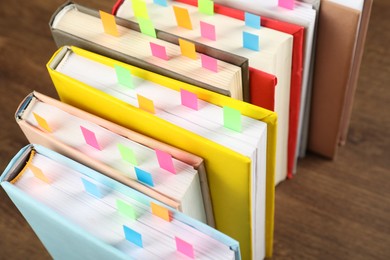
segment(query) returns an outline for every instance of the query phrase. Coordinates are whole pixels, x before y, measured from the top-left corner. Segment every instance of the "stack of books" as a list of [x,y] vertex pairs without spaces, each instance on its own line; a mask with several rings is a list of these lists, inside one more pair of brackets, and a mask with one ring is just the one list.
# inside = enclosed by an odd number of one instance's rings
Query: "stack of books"
[[[15,119],[30,143],[13,158],[0,178],[1,185],[29,223],[53,258],[142,259],[261,259],[272,256],[273,242],[275,185],[297,174],[297,159],[304,156],[307,149],[329,158],[334,158],[338,147],[344,144],[366,35],[372,1],[324,0],[235,1],[187,0],[118,0],[110,13],[69,2],[55,10],[49,24],[55,42],[58,48],[46,65],[60,100],[56,100],[38,92],[28,93],[17,109]],[[346,18],[342,21],[333,17],[341,15]]]

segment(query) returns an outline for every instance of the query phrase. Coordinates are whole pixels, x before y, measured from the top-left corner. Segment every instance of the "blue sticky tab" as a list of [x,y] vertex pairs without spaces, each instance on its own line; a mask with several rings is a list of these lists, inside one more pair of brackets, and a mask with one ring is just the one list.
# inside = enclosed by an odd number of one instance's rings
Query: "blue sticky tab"
[[124,225],[123,224],[123,228],[126,240],[127,240],[140,247],[143,247],[142,236],[141,234],[128,227]]
[[245,24],[246,26],[258,29],[262,28],[261,27],[260,16],[256,15],[246,12],[245,13]]
[[144,183],[148,185],[153,187],[154,185],[153,179],[151,174],[147,172],[136,167],[134,167],[135,169],[136,174],[137,178],[139,181]]
[[258,51],[259,51],[259,36],[254,34],[249,33],[244,31],[243,34],[243,47],[251,50]]
[[82,181],[85,189],[88,193],[98,198],[102,198],[103,196],[103,194],[100,188],[95,184],[83,178],[81,178]]
[[153,0],[154,3],[161,6],[167,7],[168,5],[166,0]]

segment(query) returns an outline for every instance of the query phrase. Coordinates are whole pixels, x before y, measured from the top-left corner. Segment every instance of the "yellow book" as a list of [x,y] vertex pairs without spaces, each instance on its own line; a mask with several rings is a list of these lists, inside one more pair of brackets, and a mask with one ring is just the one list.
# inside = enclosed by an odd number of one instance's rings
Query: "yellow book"
[[[257,250],[269,251],[272,247],[273,233],[274,197],[275,152],[277,117],[275,113],[222,95],[132,66],[74,47],[64,47],[57,51],[47,65],[48,69],[61,100],[65,102],[107,119],[131,129],[192,153],[204,158],[207,170],[213,207],[215,216],[216,228],[239,241],[243,259],[249,259],[258,255]],[[158,84],[175,91],[186,90],[196,94],[200,101],[212,104],[221,107],[227,106],[240,111],[242,115],[266,123],[266,156],[262,154],[262,158],[266,159],[262,165],[253,165],[251,158],[209,139],[171,123],[124,101],[56,70],[66,56],[73,53],[84,58],[104,65],[111,68],[117,65],[128,69],[133,76]],[[254,213],[264,205],[253,207],[253,200],[257,197],[256,187],[252,186],[255,178],[260,178],[260,176],[251,176],[254,167],[264,166],[266,174],[265,180],[265,216],[258,216]],[[262,235],[253,225],[263,225],[264,229]],[[263,235],[265,241],[256,240]],[[101,73],[95,73],[97,77],[101,77]]]

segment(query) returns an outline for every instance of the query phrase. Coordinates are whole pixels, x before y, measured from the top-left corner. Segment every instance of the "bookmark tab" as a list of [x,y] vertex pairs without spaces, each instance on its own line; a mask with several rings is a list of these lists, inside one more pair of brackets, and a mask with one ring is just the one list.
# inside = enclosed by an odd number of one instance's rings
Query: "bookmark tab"
[[119,65],[115,64],[114,66],[118,82],[121,85],[129,88],[134,89],[133,79],[132,76],[131,71]]
[[214,58],[203,54],[199,54],[201,55],[201,59],[202,67],[203,67],[214,72],[218,72],[217,59]]
[[116,201],[116,205],[118,212],[122,215],[131,219],[136,220],[137,218],[136,212],[134,208],[129,204],[122,200],[118,199]]
[[52,132],[52,130],[45,119],[39,115],[34,112],[33,113],[34,117],[37,122],[39,126],[48,132]]
[[165,220],[166,221],[171,222],[172,218],[171,219],[170,211],[168,209],[153,202],[150,203],[151,206],[152,214],[161,218]]
[[173,6],[173,8],[176,20],[178,26],[181,27],[191,30],[193,29],[188,10],[186,8],[182,8],[177,6]]
[[261,25],[260,16],[256,15],[246,12],[245,13],[245,25],[249,27],[255,28],[256,29],[260,29],[261,27]]
[[100,10],[99,13],[100,13],[100,17],[102,22],[105,33],[113,36],[117,37],[119,36],[119,32],[116,24],[115,17],[114,15],[110,14]]
[[184,107],[185,106],[194,110],[198,110],[198,99],[196,94],[191,92],[184,89],[180,89],[181,99],[181,103]]
[[243,47],[251,50],[258,51],[259,51],[259,36],[248,32],[243,31]]
[[102,150],[97,140],[95,133],[82,126],[80,126],[82,133],[87,144],[98,150]]
[[126,240],[127,240],[141,248],[143,247],[142,236],[141,234],[130,228],[125,225],[123,225],[123,228]]
[[294,8],[294,0],[278,0],[278,6],[281,7],[291,10],[295,9]]
[[42,171],[41,169],[35,166],[30,163],[28,166],[30,170],[31,170],[35,177],[42,181],[46,183],[50,183],[50,181],[47,177]]
[[211,24],[201,21],[200,22],[200,26],[201,36],[204,38],[215,41],[216,39],[216,37],[215,26]]
[[182,55],[195,60],[197,59],[196,48],[195,49],[195,44],[186,40],[182,39],[179,38],[179,43]]
[[161,168],[170,172],[174,174],[176,174],[176,170],[174,167],[174,165],[172,157],[169,153],[156,149],[155,150],[155,151],[158,161],[160,168]]
[[137,167],[134,167],[135,169],[136,174],[137,178],[140,182],[144,183],[152,187],[154,187],[154,184],[153,179],[151,174]]
[[103,194],[100,188],[94,183],[93,183],[86,179],[82,178],[81,179],[83,184],[86,191],[87,192],[92,195],[98,198],[103,198]]
[[153,101],[149,99],[138,94],[137,95],[137,96],[139,108],[150,113],[155,114],[155,110]]
[[201,13],[209,15],[214,15],[214,2],[210,0],[198,0],[198,11]]
[[168,5],[166,0],[153,0],[154,3],[161,6],[167,7]]
[[169,57],[167,55],[165,46],[164,46],[150,42],[150,46],[153,57],[154,56],[164,60],[169,60]]
[[134,151],[130,148],[122,144],[118,144],[117,146],[123,160],[128,162],[132,164],[133,165],[138,166],[136,158]]
[[132,6],[134,14],[135,17],[140,18],[149,19],[149,15],[148,14],[146,2],[145,2],[141,0],[131,0],[132,4]]
[[138,23],[140,27],[141,33],[142,33],[146,35],[153,37],[153,38],[157,38],[155,28],[151,20],[149,19],[147,19],[140,17],[138,18],[137,19]]
[[226,106],[224,106],[223,109],[224,123],[224,127],[228,128],[237,132],[241,132],[242,128],[242,124],[241,115],[240,111],[230,107]]
[[176,246],[177,251],[189,257],[194,259],[195,257],[193,245],[175,236]]

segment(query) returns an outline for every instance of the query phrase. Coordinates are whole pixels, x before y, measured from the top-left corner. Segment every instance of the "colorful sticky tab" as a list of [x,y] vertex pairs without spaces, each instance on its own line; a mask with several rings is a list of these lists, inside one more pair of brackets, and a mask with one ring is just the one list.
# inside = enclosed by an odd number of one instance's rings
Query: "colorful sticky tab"
[[102,150],[99,144],[98,143],[97,139],[94,133],[90,130],[82,126],[80,126],[82,133],[87,144],[98,150]]
[[29,168],[33,173],[35,177],[46,183],[50,183],[50,181],[47,177],[46,174],[45,176],[41,169],[31,164],[28,165]]
[[100,17],[102,22],[105,33],[118,37],[119,36],[119,32],[116,24],[115,17],[114,15],[110,14],[100,10],[99,13],[100,13]]
[[191,30],[193,29],[188,10],[185,8],[180,7],[176,6],[173,6],[173,8],[176,20],[178,26],[181,27]]
[[132,6],[134,14],[134,16],[138,18],[142,18],[149,19],[149,17],[146,3],[142,0],[132,0]]
[[168,5],[166,0],[153,0],[154,3],[161,6],[167,7]]
[[120,85],[134,89],[133,79],[132,76],[131,71],[119,65],[115,64],[114,66],[118,82]]
[[256,29],[260,29],[261,27],[261,25],[260,16],[256,15],[246,12],[245,13],[245,25],[249,27],[255,28]]
[[176,246],[177,251],[191,258],[195,258],[195,255],[193,246],[189,243],[175,236]]
[[195,44],[186,40],[182,39],[179,38],[179,43],[182,55],[195,60],[197,59],[196,48],[195,49]]
[[259,51],[259,36],[248,32],[243,31],[243,47],[251,50],[258,51]]
[[133,167],[135,168],[136,175],[138,180],[141,182],[153,187],[154,185],[153,179],[151,174],[137,167]]
[[209,39],[215,41],[216,39],[216,37],[215,26],[211,24],[201,21],[200,22],[200,26],[201,36],[207,39]]
[[194,110],[198,110],[198,99],[196,94],[191,92],[184,89],[180,89],[181,99],[181,103],[182,105],[190,108]]
[[134,220],[137,218],[136,212],[132,205],[129,204],[122,200],[118,199],[116,201],[116,206],[119,213],[124,216]]
[[142,236],[141,234],[130,228],[124,225],[123,224],[123,228],[126,240],[127,240],[138,246],[142,248],[143,247]]
[[154,104],[152,100],[149,99],[138,94],[137,95],[137,96],[139,108],[146,111],[154,114],[155,112]]
[[201,13],[209,15],[214,15],[214,2],[211,0],[198,0],[198,11]]
[[151,206],[152,214],[161,218],[169,222],[172,220],[170,213],[170,211],[168,209],[153,202],[150,203]]
[[52,132],[52,130],[49,126],[46,120],[45,119],[34,112],[33,113],[34,117],[40,127],[49,132]]
[[214,58],[203,54],[199,54],[201,55],[201,61],[202,67],[203,67],[214,72],[218,72],[217,59]]
[[151,50],[153,56],[160,58],[164,60],[169,60],[169,57],[167,55],[165,46],[164,46],[150,42],[150,46]]
[[292,10],[294,9],[294,0],[278,0],[278,6],[281,7]]
[[137,18],[138,23],[140,27],[141,33],[142,33],[146,35],[153,37],[153,38],[157,38],[156,33],[156,31],[152,22],[150,19],[146,19],[144,18],[141,17]]
[[135,166],[138,165],[137,162],[136,157],[134,151],[130,148],[122,144],[118,144],[117,146],[123,160],[128,162]]
[[98,198],[102,198],[103,196],[103,194],[101,190],[96,184],[91,182],[92,181],[86,180],[88,179],[81,178],[83,184],[86,191],[87,192],[92,195]]
[[241,115],[240,111],[230,107],[226,106],[224,106],[223,109],[224,123],[224,127],[228,128],[237,132],[241,132],[242,128]]
[[170,172],[175,174],[176,172],[173,161],[172,157],[169,153],[162,151],[158,149],[155,149],[155,151],[158,161],[160,168],[164,169]]

